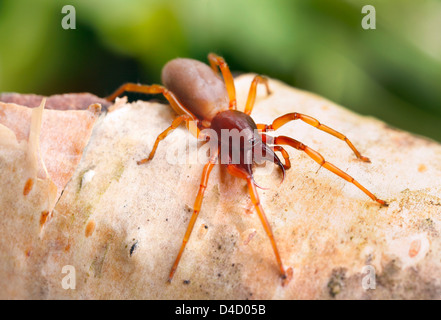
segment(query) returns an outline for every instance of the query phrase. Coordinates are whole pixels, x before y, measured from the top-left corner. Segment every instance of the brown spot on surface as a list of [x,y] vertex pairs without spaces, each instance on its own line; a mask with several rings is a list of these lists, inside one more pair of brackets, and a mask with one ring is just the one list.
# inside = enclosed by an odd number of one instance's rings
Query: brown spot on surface
[[293,271],[292,267],[288,267],[286,270],[286,276],[283,280],[282,282],[282,286],[285,286],[292,280],[293,276]]
[[332,270],[332,273],[327,285],[329,291],[329,295],[333,298],[334,298],[339,294],[341,293],[344,287],[344,283],[346,276],[346,269],[344,268],[336,268]]
[[94,103],[89,106],[87,110],[95,114],[99,114],[101,111],[101,105],[97,103]]
[[418,172],[422,173],[420,172],[425,172],[427,169],[426,165],[422,164],[421,163],[418,167]]
[[95,225],[96,225],[94,221],[92,219],[86,226],[85,232],[85,236],[88,237],[92,235],[95,229]]
[[421,248],[421,240],[419,239],[415,239],[417,240],[412,241],[410,245],[409,252],[409,256],[412,258],[416,256],[419,252]]
[[202,224],[199,230],[198,234],[199,238],[203,238],[205,236],[208,231],[208,226],[204,224]]
[[254,212],[254,206],[252,202],[250,201],[249,201],[245,209],[245,213],[248,214],[253,214]]
[[43,211],[41,214],[40,223],[40,227],[44,227],[43,226],[46,222],[47,220],[49,215],[49,211]]
[[33,179],[31,178],[30,178],[26,181],[23,191],[23,195],[26,196],[29,194],[33,187],[34,183]]

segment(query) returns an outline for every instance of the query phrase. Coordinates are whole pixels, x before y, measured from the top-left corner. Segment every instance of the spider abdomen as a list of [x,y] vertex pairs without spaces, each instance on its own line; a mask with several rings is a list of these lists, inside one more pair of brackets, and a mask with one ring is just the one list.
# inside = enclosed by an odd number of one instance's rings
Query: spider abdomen
[[197,118],[211,121],[218,113],[229,109],[229,99],[225,85],[221,78],[216,75],[208,65],[196,60],[183,58],[177,58],[167,63],[162,70],[162,82],[167,89],[173,92],[179,101],[189,109]]

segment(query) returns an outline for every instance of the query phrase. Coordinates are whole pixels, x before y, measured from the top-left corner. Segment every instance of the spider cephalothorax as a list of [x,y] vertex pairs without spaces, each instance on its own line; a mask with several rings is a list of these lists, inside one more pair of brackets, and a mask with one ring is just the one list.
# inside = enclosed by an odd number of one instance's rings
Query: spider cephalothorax
[[256,125],[253,119],[248,115],[242,112],[235,110],[228,110],[219,113],[214,117],[211,123],[211,127],[216,135],[219,152],[219,158],[221,164],[231,165],[248,175],[253,180],[252,164],[256,162],[260,163],[263,161],[269,161],[273,162],[279,166],[285,176],[285,168],[279,158],[271,148],[264,142],[263,142]]

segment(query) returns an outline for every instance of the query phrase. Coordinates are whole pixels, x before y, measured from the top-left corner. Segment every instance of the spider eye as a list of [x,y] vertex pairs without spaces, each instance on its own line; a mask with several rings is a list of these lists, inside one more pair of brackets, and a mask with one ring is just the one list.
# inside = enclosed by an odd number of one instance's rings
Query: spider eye
[[248,141],[249,146],[254,148],[257,144],[258,146],[259,141],[260,140],[255,138],[257,137],[252,137],[254,138],[250,138]]

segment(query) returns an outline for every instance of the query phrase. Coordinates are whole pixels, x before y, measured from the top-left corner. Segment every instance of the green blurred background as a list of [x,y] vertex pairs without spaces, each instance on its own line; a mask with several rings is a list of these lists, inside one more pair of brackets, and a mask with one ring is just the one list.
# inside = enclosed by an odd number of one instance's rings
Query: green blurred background
[[[336,0],[148,0],[0,0],[0,92],[13,92],[47,94],[87,91],[104,97],[124,82],[159,83],[160,71],[165,62],[178,56],[195,58],[206,61],[207,53],[212,51],[224,56],[232,69],[237,73],[254,72],[277,78],[291,85],[320,94],[359,113],[377,117],[394,126],[427,136],[441,141],[441,0],[384,0],[380,1]],[[376,30],[364,30],[361,26],[362,17],[361,8],[367,4],[374,5],[376,10]],[[61,26],[62,15],[61,10],[64,5],[73,5],[76,10],[76,30],[64,30]]]

